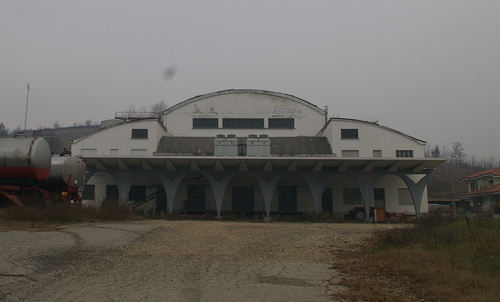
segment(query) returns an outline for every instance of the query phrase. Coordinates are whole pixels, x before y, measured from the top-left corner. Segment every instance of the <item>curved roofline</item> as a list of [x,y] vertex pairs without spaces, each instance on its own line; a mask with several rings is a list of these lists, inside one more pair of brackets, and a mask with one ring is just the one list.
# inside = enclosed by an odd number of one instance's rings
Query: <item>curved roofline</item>
[[163,124],[160,120],[156,119],[140,119],[136,120],[123,120],[120,122],[114,123],[104,127],[101,127],[83,136],[78,138],[71,141],[72,144],[80,141],[99,132],[115,127],[116,127],[131,123],[149,121],[155,121],[159,123],[161,127],[165,129],[164,125]]
[[340,121],[350,121],[369,125],[378,127],[398,134],[403,136],[416,142],[422,145],[426,145],[428,143],[425,141],[406,134],[402,132],[386,126],[381,125],[377,122],[373,122],[362,120],[351,118],[349,118],[331,117],[329,120],[320,132],[324,131],[324,130],[328,125],[331,121],[339,120]]
[[209,98],[220,95],[232,94],[241,93],[247,93],[258,94],[271,95],[288,99],[296,102],[306,106],[316,111],[321,114],[326,114],[326,111],[307,101],[289,94],[264,90],[252,89],[229,89],[196,96],[176,104],[163,111],[163,115],[167,114],[180,108],[197,101]]

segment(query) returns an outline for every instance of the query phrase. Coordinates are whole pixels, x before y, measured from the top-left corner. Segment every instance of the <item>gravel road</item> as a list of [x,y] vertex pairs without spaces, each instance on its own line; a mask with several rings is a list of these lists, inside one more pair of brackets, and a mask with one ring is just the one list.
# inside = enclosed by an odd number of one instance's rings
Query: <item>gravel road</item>
[[150,221],[111,223],[97,223],[74,225],[58,231],[46,232],[9,231],[0,233],[0,301],[332,301],[328,294],[342,289],[335,285],[338,275],[330,266],[337,250],[350,248],[371,234],[373,230],[393,226],[381,224],[347,224],[207,221],[181,221],[156,220]]

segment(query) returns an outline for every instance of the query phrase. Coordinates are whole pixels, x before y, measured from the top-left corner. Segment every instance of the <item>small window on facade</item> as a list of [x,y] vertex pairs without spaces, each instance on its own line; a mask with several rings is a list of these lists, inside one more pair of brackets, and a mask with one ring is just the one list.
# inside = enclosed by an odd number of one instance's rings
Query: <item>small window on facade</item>
[[119,153],[118,149],[110,149],[110,155],[119,155]]
[[373,150],[373,157],[382,157],[382,151],[380,150]]
[[132,129],[132,138],[137,139],[147,139],[148,137],[148,129]]
[[193,128],[196,129],[209,129],[218,128],[218,118],[193,118]]
[[358,129],[341,129],[341,139],[357,139],[359,138],[358,133]]
[[91,156],[92,155],[97,155],[97,149],[83,148],[81,150],[81,155]]
[[147,149],[131,149],[131,155],[134,156],[147,156]]
[[292,118],[269,118],[268,121],[268,128],[283,129],[294,129],[294,119]]
[[85,185],[82,195],[82,199],[85,200],[94,200],[95,198],[95,185]]
[[359,150],[343,150],[341,151],[342,157],[359,157]]
[[264,127],[264,119],[262,118],[224,118],[223,121],[223,128],[242,129],[263,129]]
[[413,150],[396,150],[396,157],[402,157],[409,158],[413,157]]

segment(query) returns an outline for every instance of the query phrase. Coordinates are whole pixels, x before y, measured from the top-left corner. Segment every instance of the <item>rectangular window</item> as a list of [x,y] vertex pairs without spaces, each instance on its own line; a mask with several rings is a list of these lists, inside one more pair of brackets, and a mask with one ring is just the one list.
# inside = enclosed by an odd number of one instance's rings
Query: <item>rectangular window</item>
[[132,129],[132,138],[137,139],[147,139],[148,137],[148,129]]
[[209,129],[218,128],[218,118],[193,118],[193,128],[196,129]]
[[342,150],[341,153],[342,155],[340,156],[345,157],[359,157],[359,150]]
[[82,148],[81,151],[81,155],[91,156],[93,155],[97,155],[97,149]]
[[359,138],[358,133],[358,129],[341,129],[341,139],[357,139]]
[[95,185],[85,185],[82,195],[82,199],[85,200],[94,200],[95,196]]
[[106,199],[109,201],[115,202],[118,201],[119,197],[119,193],[117,185],[106,185]]
[[263,129],[264,127],[264,119],[262,118],[224,118],[223,121],[223,128],[242,129]]
[[373,157],[382,157],[382,151],[380,150],[373,150]]
[[147,156],[147,149],[131,149],[131,155],[134,156]]
[[269,118],[268,121],[268,128],[275,129],[294,129],[294,119],[292,118]]
[[396,157],[412,158],[413,156],[413,150],[396,150]]
[[110,155],[119,155],[118,149],[110,149]]
[[343,204],[350,205],[360,205],[362,200],[361,195],[359,188],[343,188]]

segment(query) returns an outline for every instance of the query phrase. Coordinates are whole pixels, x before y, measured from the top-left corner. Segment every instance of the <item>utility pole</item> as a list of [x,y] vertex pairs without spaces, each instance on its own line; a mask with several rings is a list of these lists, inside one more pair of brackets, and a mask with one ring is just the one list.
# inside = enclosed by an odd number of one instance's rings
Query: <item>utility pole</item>
[[28,109],[29,93],[30,88],[28,83],[27,86],[27,92],[26,105],[25,118],[24,131],[26,131],[27,125],[27,121]]

